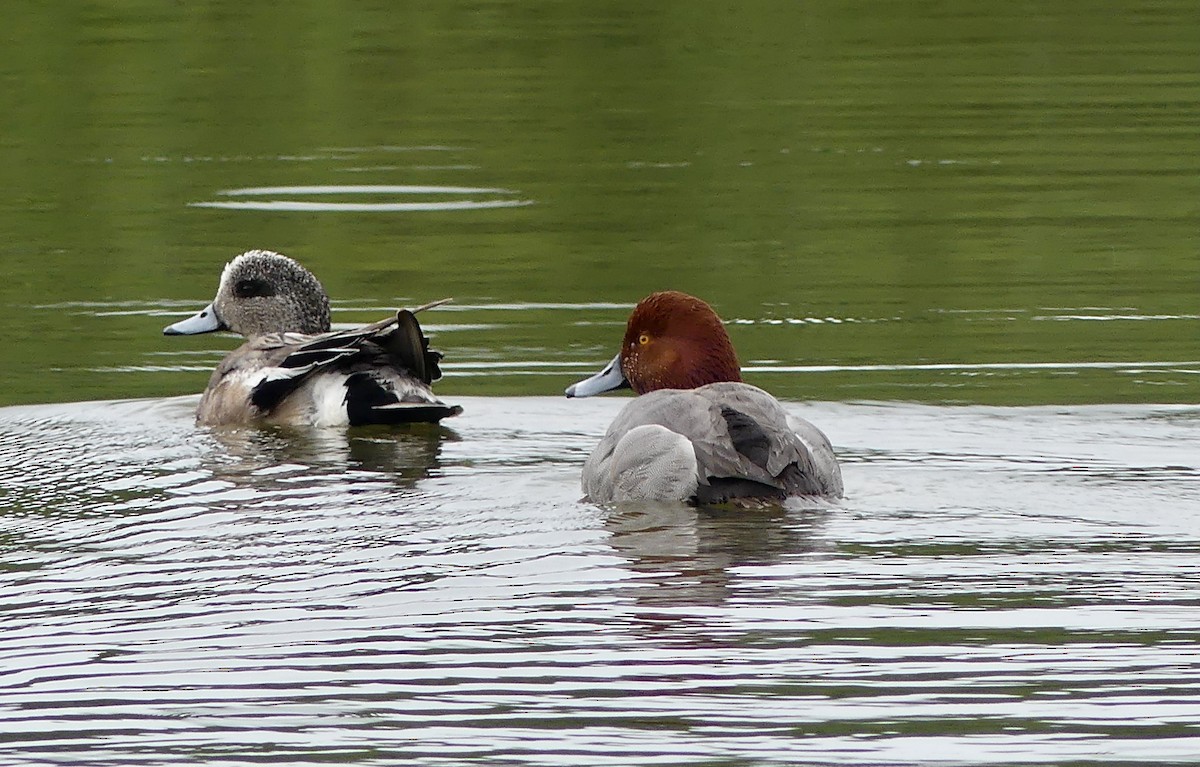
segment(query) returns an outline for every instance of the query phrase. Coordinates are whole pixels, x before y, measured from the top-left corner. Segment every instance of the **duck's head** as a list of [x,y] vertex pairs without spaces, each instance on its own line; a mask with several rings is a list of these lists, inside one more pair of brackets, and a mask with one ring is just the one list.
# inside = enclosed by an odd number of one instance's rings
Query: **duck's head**
[[626,387],[642,394],[659,389],[687,389],[724,381],[741,382],[739,363],[731,341],[719,317],[706,302],[677,290],[652,293],[636,306],[628,321],[620,352],[603,371],[566,389],[567,397],[584,397]]
[[164,328],[165,335],[194,334],[226,329],[247,337],[286,332],[314,334],[330,331],[330,311],[329,300],[321,284],[312,273],[292,259],[275,252],[263,250],[250,250],[238,256],[227,264],[222,273],[216,297],[213,302],[193,316]]

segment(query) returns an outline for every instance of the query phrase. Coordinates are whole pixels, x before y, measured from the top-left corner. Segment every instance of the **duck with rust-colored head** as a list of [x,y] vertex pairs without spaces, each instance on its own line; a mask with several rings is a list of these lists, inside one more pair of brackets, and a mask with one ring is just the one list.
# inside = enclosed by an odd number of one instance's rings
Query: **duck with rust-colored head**
[[790,415],[768,392],[743,382],[734,347],[719,317],[705,301],[677,291],[656,292],[641,301],[630,316],[620,352],[603,371],[566,389],[567,397],[585,397],[627,387],[639,395],[621,411],[583,466],[582,487],[589,500],[598,503],[637,501],[682,501],[699,504],[729,503],[750,504],[779,501],[792,496],[841,497],[843,490],[840,468],[827,437],[811,423]]
[[383,320],[354,330],[331,332],[330,303],[324,288],[312,273],[292,259],[268,250],[249,250],[225,265],[215,300],[197,314],[164,328],[165,335],[186,335],[227,329],[248,338],[243,345],[226,356],[213,373],[197,409],[197,422],[203,426],[257,422],[331,426],[432,422],[461,413],[461,407],[445,405],[431,393],[430,384],[441,376],[438,363],[443,355],[431,349],[412,311],[402,310]]

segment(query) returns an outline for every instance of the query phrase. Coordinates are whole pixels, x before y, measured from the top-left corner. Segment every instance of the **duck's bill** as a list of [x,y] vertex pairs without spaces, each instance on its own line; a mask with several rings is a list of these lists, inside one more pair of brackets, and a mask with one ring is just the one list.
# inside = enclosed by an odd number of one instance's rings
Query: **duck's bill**
[[596,395],[615,390],[630,387],[621,369],[619,353],[602,371],[591,377],[576,383],[567,388],[565,393],[568,398],[585,397]]
[[193,316],[163,328],[163,335],[185,335],[206,333],[226,329],[216,313],[212,303]]

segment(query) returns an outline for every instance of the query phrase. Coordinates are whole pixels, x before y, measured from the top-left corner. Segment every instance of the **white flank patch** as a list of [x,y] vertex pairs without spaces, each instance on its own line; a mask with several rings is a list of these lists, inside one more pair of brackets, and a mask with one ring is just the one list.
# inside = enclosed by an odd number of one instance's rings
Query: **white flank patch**
[[347,390],[346,386],[347,376],[341,373],[316,375],[310,381],[309,388],[311,393],[313,412],[313,424],[319,426],[345,426],[349,424],[346,402]]

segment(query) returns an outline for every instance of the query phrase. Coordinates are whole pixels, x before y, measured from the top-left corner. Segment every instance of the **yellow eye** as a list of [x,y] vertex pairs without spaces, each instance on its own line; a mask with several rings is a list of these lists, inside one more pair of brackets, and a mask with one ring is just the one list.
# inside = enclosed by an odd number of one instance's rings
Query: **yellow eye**
[[639,336],[638,341],[639,344],[644,346],[650,342],[650,336],[644,333]]

